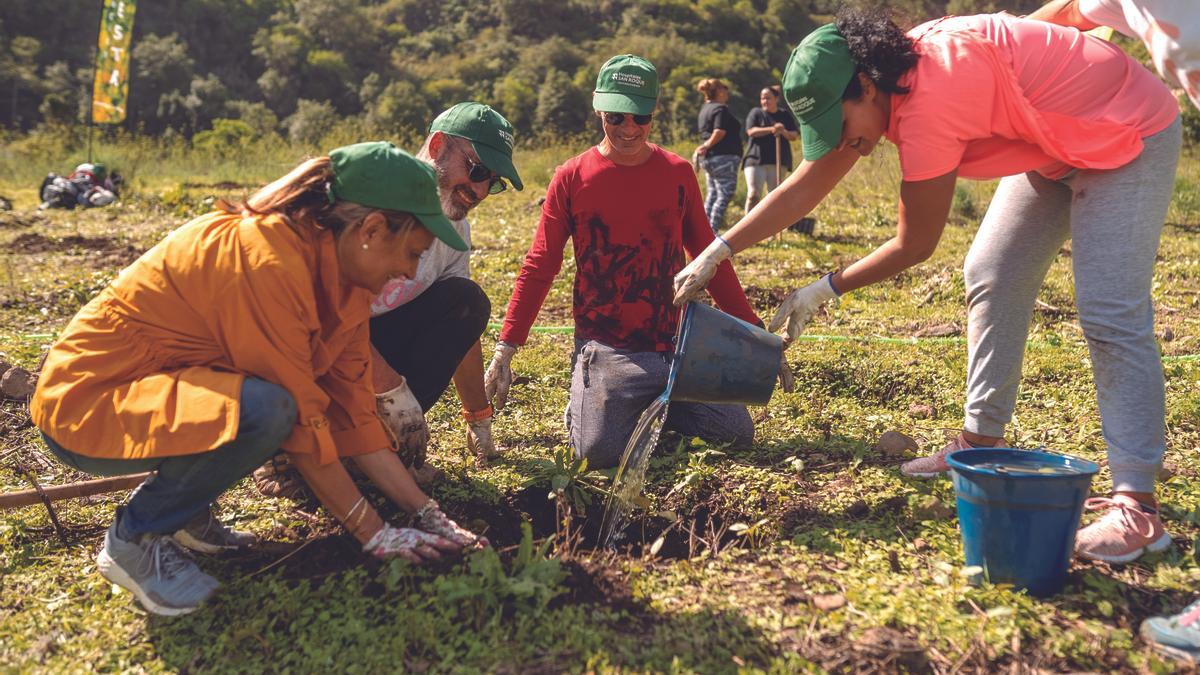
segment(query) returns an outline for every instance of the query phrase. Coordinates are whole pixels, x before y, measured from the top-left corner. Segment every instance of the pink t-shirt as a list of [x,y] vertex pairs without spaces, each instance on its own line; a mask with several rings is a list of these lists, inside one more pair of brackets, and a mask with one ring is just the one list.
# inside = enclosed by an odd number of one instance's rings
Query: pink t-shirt
[[1124,54],[1119,47],[1069,28],[1000,14],[940,18],[910,30],[920,57],[916,66],[902,77],[898,84],[912,88],[908,94],[893,95],[887,138],[898,146],[904,181],[928,180],[956,170],[964,178],[989,179],[1036,170],[1050,178],[1060,178],[1073,168],[1112,169],[1128,163],[1142,151],[1142,139],[1166,128],[1180,112],[1175,99],[1155,75]]
[[1169,81],[1185,89],[1194,105],[1200,109],[1200,14],[1196,0],[1080,0],[1077,5],[1081,15],[1092,22],[1113,28],[1127,36],[1141,39],[1146,46],[1158,71]]

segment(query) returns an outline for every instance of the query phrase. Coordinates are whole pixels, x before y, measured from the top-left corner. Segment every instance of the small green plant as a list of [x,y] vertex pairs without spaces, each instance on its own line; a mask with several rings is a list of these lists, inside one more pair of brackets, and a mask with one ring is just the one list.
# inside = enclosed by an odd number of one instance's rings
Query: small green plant
[[598,472],[588,470],[587,458],[575,458],[570,448],[562,447],[554,452],[553,460],[539,460],[532,476],[526,483],[527,487],[549,482],[550,488],[547,498],[555,503],[556,513],[556,539],[559,543],[558,550],[560,555],[569,554],[578,542],[578,533],[573,534],[574,514],[585,511],[591,504],[594,496],[605,492],[600,484],[606,478]]
[[522,522],[522,539],[511,565],[511,571],[506,571],[499,554],[492,548],[481,549],[470,554],[467,562],[468,574],[440,577],[435,584],[438,595],[446,602],[458,605],[462,608],[462,616],[474,621],[476,630],[499,623],[507,614],[516,613],[537,615],[544,611],[552,599],[564,591],[562,583],[567,576],[559,561],[547,556],[553,540],[547,539],[535,547],[530,522]]
[[570,448],[564,447],[556,450],[552,459],[538,459],[531,478],[526,481],[526,487],[549,483],[550,489],[546,499],[566,502],[576,511],[583,511],[592,504],[593,497],[604,493],[603,482],[608,479],[598,471],[589,471],[587,458],[575,458]]

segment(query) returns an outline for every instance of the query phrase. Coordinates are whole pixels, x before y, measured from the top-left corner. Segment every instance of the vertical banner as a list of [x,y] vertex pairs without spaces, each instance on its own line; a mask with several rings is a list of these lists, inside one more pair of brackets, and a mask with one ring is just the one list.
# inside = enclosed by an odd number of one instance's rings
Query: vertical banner
[[95,77],[92,107],[92,119],[95,123],[118,124],[125,119],[130,57],[130,47],[136,0],[106,0],[102,15],[95,66]]

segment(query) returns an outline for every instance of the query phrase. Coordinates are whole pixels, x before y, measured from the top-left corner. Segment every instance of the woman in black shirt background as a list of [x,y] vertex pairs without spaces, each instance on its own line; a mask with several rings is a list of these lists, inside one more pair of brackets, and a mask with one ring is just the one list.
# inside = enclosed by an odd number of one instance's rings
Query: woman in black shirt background
[[[750,143],[743,164],[747,184],[746,213],[750,211],[766,193],[777,186],[782,177],[777,171],[777,165],[790,172],[792,168],[792,155],[790,142],[798,138],[798,128],[795,118],[787,107],[779,104],[783,102],[780,86],[775,85],[764,87],[760,93],[760,106],[753,109],[747,116],[745,126]],[[779,162],[775,161],[777,144],[780,150]]]
[[698,126],[703,142],[697,147],[695,154],[702,159],[702,165],[706,173],[707,192],[705,202],[705,212],[715,233],[723,226],[725,211],[736,190],[737,184],[737,169],[742,152],[741,124],[728,108],[729,88],[719,79],[709,78],[698,82],[697,90],[704,94],[706,100],[698,115]]

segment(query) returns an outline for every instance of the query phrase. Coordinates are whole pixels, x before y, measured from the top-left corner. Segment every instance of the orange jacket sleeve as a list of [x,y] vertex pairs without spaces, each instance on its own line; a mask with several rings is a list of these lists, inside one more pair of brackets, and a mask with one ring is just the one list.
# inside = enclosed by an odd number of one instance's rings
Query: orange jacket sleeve
[[372,381],[369,341],[369,323],[360,323],[346,348],[341,352],[330,370],[317,379],[317,383],[331,399],[328,411],[334,443],[340,456],[360,455],[383,449],[392,449],[391,441],[376,411],[375,395],[369,385]]

